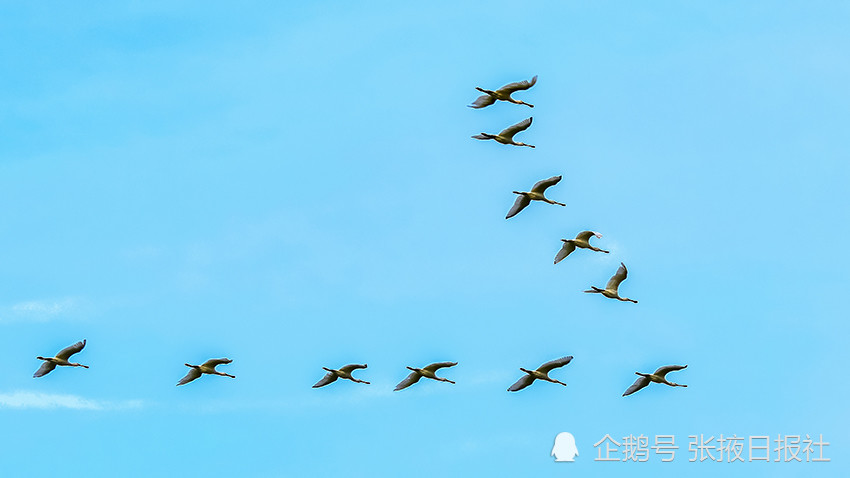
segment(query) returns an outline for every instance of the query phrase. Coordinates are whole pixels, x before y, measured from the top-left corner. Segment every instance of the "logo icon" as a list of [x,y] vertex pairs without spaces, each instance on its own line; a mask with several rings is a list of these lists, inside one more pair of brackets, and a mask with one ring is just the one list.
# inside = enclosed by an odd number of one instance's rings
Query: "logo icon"
[[551,452],[551,456],[554,456],[556,462],[573,462],[575,457],[579,455],[576,445],[574,436],[568,432],[562,432],[555,436],[554,445]]

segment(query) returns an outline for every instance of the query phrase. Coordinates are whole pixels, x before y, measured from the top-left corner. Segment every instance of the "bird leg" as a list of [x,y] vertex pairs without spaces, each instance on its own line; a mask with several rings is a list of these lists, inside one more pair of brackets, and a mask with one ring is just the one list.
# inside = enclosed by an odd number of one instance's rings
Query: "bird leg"
[[439,380],[446,382],[448,382],[454,384],[457,382],[450,380],[446,378],[439,378]]

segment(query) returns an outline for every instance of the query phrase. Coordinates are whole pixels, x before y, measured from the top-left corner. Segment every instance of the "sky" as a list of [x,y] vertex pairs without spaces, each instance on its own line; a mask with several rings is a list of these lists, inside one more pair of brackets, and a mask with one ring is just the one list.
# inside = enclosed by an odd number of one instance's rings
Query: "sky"
[[[850,6],[839,2],[627,2],[431,2],[127,2],[86,9],[75,3],[1,3],[0,12],[0,314],[0,460],[5,476],[48,476],[74,469],[92,476],[551,476],[838,477],[850,474],[846,289],[850,232],[847,129],[850,122]],[[754,437],[779,436],[823,437],[825,462],[691,462],[690,436]],[[649,449],[647,462],[595,460],[605,438],[674,436],[678,449],[671,464]],[[536,75],[537,85],[515,95],[536,107],[499,103],[478,111],[467,107],[478,95],[475,86],[492,89]],[[564,178],[546,194],[567,207],[535,203],[509,221],[504,218],[518,191],[557,174]],[[568,386],[540,382],[514,394],[505,390],[529,368],[568,354],[574,361],[551,374]],[[84,338],[88,346],[73,358],[90,369],[62,367],[36,380],[37,359]],[[620,396],[637,376],[669,363],[689,366],[667,377],[688,389],[654,384],[629,397]],[[440,361],[460,363],[439,373],[457,384],[424,380],[404,391],[391,391],[413,368]],[[475,133],[494,133],[532,115],[533,125],[515,138],[538,147],[524,148],[470,139]],[[611,254],[578,250],[556,266],[551,263],[562,242],[585,229],[603,234],[592,242]],[[622,261],[630,270],[620,294],[640,301],[634,305],[581,292],[593,285],[603,287]],[[191,364],[220,356],[234,361],[219,368],[238,378],[208,376],[175,388]],[[372,385],[342,381],[313,390],[324,371],[351,363],[369,364],[355,374]],[[560,432],[574,434],[579,453],[574,463],[556,463],[549,453]]]

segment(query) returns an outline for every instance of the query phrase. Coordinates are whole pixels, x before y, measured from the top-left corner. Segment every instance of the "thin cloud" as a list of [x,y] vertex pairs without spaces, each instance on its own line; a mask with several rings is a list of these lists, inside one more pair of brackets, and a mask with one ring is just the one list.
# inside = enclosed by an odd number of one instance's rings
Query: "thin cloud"
[[25,391],[16,391],[11,393],[0,394],[0,408],[29,409],[63,409],[86,410],[115,410],[140,408],[144,403],[140,400],[110,401],[88,399],[77,395],[53,394]]
[[51,301],[46,300],[42,301],[28,301],[15,304],[10,309],[13,316],[29,318],[40,320],[47,320],[61,314],[66,313],[77,308],[79,304],[78,300],[74,298],[66,298],[61,300]]

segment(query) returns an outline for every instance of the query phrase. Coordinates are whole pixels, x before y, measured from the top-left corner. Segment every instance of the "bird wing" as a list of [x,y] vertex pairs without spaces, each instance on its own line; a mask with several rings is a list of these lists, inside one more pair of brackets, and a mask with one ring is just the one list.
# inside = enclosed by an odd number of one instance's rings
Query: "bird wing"
[[395,387],[394,391],[398,391],[406,388],[418,382],[422,375],[419,372],[413,371],[401,382]]
[[606,285],[606,289],[616,291],[619,285],[622,281],[626,279],[627,275],[627,270],[624,264],[621,261],[621,264],[614,276],[613,275]]
[[512,139],[515,134],[528,128],[532,123],[532,119],[531,117],[504,129],[504,130],[499,133],[499,136],[506,137],[504,138]]
[[350,373],[354,370],[367,368],[366,364],[350,364],[340,368],[340,371],[347,372],[345,373]]
[[563,245],[555,257],[554,262],[556,264],[565,258],[574,251],[576,247],[574,243],[570,241],[564,241]]
[[632,394],[645,387],[650,383],[650,380],[645,377],[641,376],[624,392],[623,396],[626,396]]
[[478,97],[472,104],[468,105],[469,107],[477,109],[486,107],[495,103],[497,99],[487,94]]
[[60,351],[55,357],[63,360],[67,360],[74,354],[80,352],[84,347],[87,341],[83,340],[65,348]]
[[524,195],[519,195],[516,200],[514,204],[506,216],[506,219],[513,217],[530,204],[531,199]]
[[672,371],[676,371],[681,370],[687,367],[687,365],[682,366],[680,365],[669,365],[667,366],[663,366],[657,369],[654,374],[662,378],[666,376],[666,374]]
[[525,80],[511,83],[506,85],[502,87],[497,90],[498,93],[507,93],[509,94],[515,91],[523,90],[528,89],[536,84],[537,78],[537,74],[529,81]]
[[333,382],[337,380],[337,378],[338,378],[336,374],[332,372],[328,372],[320,381],[315,384],[312,388],[318,388],[324,386]]
[[456,366],[458,362],[439,362],[437,363],[433,363],[423,368],[425,370],[427,370],[431,372],[436,372],[437,369],[448,367]]
[[576,237],[576,239],[584,241],[589,241],[590,238],[594,236],[601,239],[602,235],[601,234],[593,231],[581,231]]
[[527,387],[533,383],[536,378],[529,374],[526,374],[518,380],[506,390],[513,392],[521,390]]
[[177,383],[177,386],[185,384],[190,382],[198,378],[202,375],[198,369],[194,368],[190,368],[189,372]]
[[573,358],[573,356],[568,356],[550,361],[540,366],[537,370],[544,373],[547,373],[553,369],[567,365]]
[[556,176],[543,180],[539,181],[532,186],[531,192],[543,194],[547,188],[556,184],[562,179],[562,176],[558,175],[560,176]]
[[207,361],[202,364],[203,367],[207,367],[214,368],[218,365],[223,364],[228,364],[232,362],[232,359],[226,358],[222,358],[220,359],[211,359]]
[[33,377],[36,378],[41,377],[47,374],[55,369],[56,365],[52,362],[44,361],[38,370],[34,373]]

